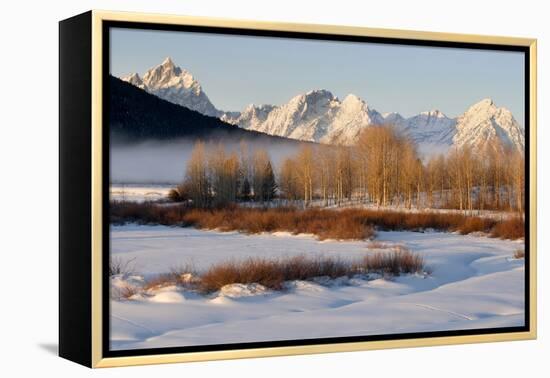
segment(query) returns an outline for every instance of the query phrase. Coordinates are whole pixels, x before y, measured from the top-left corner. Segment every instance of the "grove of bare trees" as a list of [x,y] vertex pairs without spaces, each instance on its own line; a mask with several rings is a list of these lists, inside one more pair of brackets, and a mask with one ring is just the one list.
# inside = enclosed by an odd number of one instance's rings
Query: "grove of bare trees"
[[391,206],[413,208],[447,208],[465,210],[505,210],[524,211],[525,193],[524,153],[495,140],[473,150],[470,146],[452,149],[447,155],[439,155],[422,160],[414,143],[390,127],[368,127],[360,136],[356,144],[350,147],[304,144],[294,154],[283,159],[278,163],[276,175],[274,165],[265,149],[249,150],[247,143],[241,143],[237,152],[226,151],[223,145],[208,146],[201,142],[196,143],[187,165],[184,183],[180,187],[186,192],[186,196],[196,207],[220,206],[239,201],[269,202],[275,199],[285,205],[293,204],[305,207],[316,206],[371,205],[386,207]]
[[190,200],[195,207],[218,207],[239,201],[245,201],[252,200],[260,202],[268,202],[275,198],[277,191],[277,185],[273,168],[269,155],[265,150],[257,150],[251,155],[246,144],[241,142],[239,153],[229,151],[221,144],[209,147],[200,141],[195,144],[187,164],[184,182],[176,188],[179,200]]

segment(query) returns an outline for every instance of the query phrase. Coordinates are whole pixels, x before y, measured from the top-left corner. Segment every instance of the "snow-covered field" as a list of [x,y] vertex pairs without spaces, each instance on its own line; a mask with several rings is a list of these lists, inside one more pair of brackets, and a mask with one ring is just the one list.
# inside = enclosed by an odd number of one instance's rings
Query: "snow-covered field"
[[[406,275],[389,279],[375,276],[347,279],[288,282],[286,291],[272,292],[258,285],[231,285],[212,295],[204,296],[178,287],[166,287],[134,300],[111,300],[111,349],[130,349],[314,338],[513,326],[524,325],[524,260],[513,258],[514,251],[523,248],[523,243],[447,233],[379,232],[376,239],[388,245],[402,244],[424,257],[427,264],[432,271],[431,275]],[[376,250],[367,242],[318,241],[309,235],[293,236],[285,233],[252,235],[160,226],[125,225],[111,227],[112,253],[117,260],[130,261],[136,276],[112,279],[113,285],[128,284],[140,285],[143,279],[190,262],[200,271],[215,263],[252,256],[279,257],[308,254],[354,258]]]
[[110,200],[122,201],[141,202],[147,201],[166,200],[169,192],[176,185],[164,184],[114,184],[110,186]]

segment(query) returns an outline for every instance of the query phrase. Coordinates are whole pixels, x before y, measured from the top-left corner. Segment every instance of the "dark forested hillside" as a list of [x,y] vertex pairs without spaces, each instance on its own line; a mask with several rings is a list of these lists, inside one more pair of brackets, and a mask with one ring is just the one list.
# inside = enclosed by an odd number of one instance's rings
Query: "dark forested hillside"
[[270,136],[266,134],[242,129],[238,127],[224,122],[217,118],[203,115],[197,112],[161,99],[117,78],[110,76],[107,90],[109,94],[109,122],[110,130],[113,141],[141,141],[150,139],[165,140],[187,137],[206,139],[241,139],[272,143],[300,143],[286,138]]

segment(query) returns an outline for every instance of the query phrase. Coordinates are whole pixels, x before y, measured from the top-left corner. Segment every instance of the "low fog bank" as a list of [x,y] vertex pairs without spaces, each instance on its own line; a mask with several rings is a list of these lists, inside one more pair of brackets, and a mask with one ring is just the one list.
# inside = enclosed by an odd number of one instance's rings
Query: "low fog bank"
[[[139,143],[116,143],[111,145],[110,154],[110,183],[163,184],[174,184],[182,181],[185,174],[186,165],[196,140],[195,138],[166,141],[150,141]],[[253,141],[247,140],[248,151],[252,152],[256,149],[266,149],[277,171],[284,158],[295,153],[302,144],[294,141],[271,143],[267,141]],[[236,140],[206,142],[208,147],[214,147],[222,143],[228,152],[239,152],[241,142]]]

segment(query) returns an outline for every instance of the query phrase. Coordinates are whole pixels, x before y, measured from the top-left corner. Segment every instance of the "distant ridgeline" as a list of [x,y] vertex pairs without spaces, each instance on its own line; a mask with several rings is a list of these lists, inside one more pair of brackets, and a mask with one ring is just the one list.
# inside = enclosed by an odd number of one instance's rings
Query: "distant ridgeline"
[[404,117],[395,112],[381,113],[370,106],[366,101],[351,93],[341,100],[326,89],[315,89],[305,93],[295,95],[286,103],[277,105],[273,104],[249,105],[241,111],[225,111],[217,109],[208,97],[198,80],[187,70],[178,66],[168,57],[160,64],[149,69],[141,76],[135,72],[121,79],[160,98],[196,111],[204,115],[216,117],[225,122],[243,129],[296,140],[316,142],[325,144],[350,146],[356,143],[361,133],[371,126],[392,125],[403,134],[414,141],[423,156],[432,156],[442,153],[447,153],[455,147],[469,146],[478,150],[498,140],[523,152],[525,145],[524,130],[507,108],[497,106],[490,98],[486,98],[472,105],[459,116],[452,118],[435,109],[417,114],[410,117]]
[[151,139],[160,140],[165,140],[190,137],[196,139],[228,141],[228,139],[237,141],[241,140],[270,143],[299,144],[304,143],[284,138],[265,134],[260,132],[245,130],[222,121],[218,118],[207,116],[182,106],[171,103],[110,75],[109,82],[109,123],[112,142],[133,142]]

